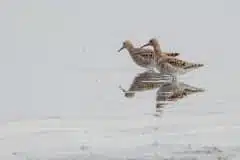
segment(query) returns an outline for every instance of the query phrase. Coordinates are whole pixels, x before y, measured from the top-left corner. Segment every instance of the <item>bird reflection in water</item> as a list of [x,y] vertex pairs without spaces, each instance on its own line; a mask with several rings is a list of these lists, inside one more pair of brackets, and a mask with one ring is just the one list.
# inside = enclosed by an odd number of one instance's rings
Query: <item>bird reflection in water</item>
[[204,89],[195,87],[181,82],[176,81],[172,81],[172,77],[158,73],[151,70],[152,71],[146,71],[142,73],[138,73],[133,80],[133,81],[128,90],[123,89],[120,85],[120,88],[123,92],[125,97],[129,98],[133,98],[137,92],[142,92],[157,89],[156,96],[156,114],[153,115],[156,116],[161,116],[158,114],[163,112],[164,107],[168,105],[172,102],[177,102],[177,101],[186,97],[189,95],[194,94],[201,92],[204,92]]
[[138,73],[134,78],[131,85],[130,86],[128,90],[126,90],[120,86],[119,87],[123,92],[125,97],[129,98],[133,98],[134,97],[136,92],[142,92],[151,90],[159,88],[164,82],[165,81],[166,81],[168,77],[167,76],[163,76],[158,73],[153,71],[154,70],[149,70],[142,73]]

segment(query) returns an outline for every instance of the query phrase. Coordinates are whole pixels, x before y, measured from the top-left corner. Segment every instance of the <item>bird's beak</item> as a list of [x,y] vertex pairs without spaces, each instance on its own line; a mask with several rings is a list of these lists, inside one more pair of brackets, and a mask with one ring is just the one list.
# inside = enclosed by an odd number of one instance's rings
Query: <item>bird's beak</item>
[[147,43],[143,45],[139,48],[143,48],[146,47],[150,45],[151,44]]
[[117,51],[119,52],[124,49],[124,46],[123,46]]

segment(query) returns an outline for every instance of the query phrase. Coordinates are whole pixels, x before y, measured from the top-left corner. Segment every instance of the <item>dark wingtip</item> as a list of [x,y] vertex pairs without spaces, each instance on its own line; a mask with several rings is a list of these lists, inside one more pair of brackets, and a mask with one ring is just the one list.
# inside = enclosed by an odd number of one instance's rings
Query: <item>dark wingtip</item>
[[203,67],[205,65],[203,64],[197,64],[192,67]]
[[166,55],[170,56],[175,57],[180,55],[180,53],[170,53]]
[[195,65],[188,66],[183,69],[186,69],[195,68],[199,68],[204,66],[204,64],[193,64]]
[[175,56],[179,56],[181,54],[179,53],[174,53]]

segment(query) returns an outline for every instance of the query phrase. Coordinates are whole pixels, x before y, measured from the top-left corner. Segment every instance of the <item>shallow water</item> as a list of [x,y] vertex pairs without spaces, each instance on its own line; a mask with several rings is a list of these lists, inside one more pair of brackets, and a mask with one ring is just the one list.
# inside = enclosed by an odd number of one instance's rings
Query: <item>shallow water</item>
[[[69,86],[67,93],[71,94],[70,89],[79,94],[74,106],[69,105],[65,110],[56,110],[55,114],[48,112],[46,117],[43,112],[34,113],[36,118],[29,116],[16,120],[7,121],[7,122],[2,121],[0,143],[5,152],[1,155],[3,158],[22,159],[27,157],[31,159],[119,159],[127,158],[138,159],[167,159],[180,159],[184,157],[190,159],[212,159],[218,157],[227,157],[231,159],[238,156],[239,146],[238,136],[240,131],[238,120],[238,114],[230,109],[226,110],[220,105],[211,105],[216,102],[211,101],[209,96],[211,92],[201,86],[194,86],[189,83],[182,83],[183,80],[179,80],[178,87],[186,91],[184,95],[175,97],[170,95],[177,90],[175,85],[173,88],[170,77],[159,77],[157,73],[146,72],[140,69],[141,72],[122,71],[113,73],[108,71],[88,72],[83,73],[76,70],[71,70],[71,77],[68,73]],[[110,78],[106,76],[112,73]],[[72,99],[76,97],[67,97]],[[124,87],[125,92],[121,89]],[[80,83],[84,81],[88,83]],[[79,83],[72,83],[79,81]]]
[[[5,23],[1,24],[0,71],[1,75],[0,82],[0,150],[0,159],[10,160],[30,159],[34,160],[105,159],[222,159],[238,159],[240,146],[239,100],[238,85],[240,78],[238,74],[238,65],[239,17],[238,2],[220,0],[204,1],[152,1],[151,3],[142,1],[112,1],[108,0],[99,2],[81,1],[37,1],[33,3],[29,0],[15,2],[4,0],[0,6],[0,17]],[[135,65],[125,49],[120,53],[116,52],[121,46],[123,40],[130,39],[138,46],[148,41],[150,37],[158,38],[164,51],[180,52],[182,59],[205,64],[204,67],[180,77],[178,85],[171,83],[170,77],[160,77],[157,73],[149,72]]]

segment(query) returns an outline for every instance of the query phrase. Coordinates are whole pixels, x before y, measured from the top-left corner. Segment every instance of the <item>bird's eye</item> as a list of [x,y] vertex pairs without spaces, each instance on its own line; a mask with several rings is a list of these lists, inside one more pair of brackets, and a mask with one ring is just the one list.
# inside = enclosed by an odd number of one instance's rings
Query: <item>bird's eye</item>
[[148,42],[153,43],[153,41],[151,40]]
[[123,42],[123,46],[127,45],[125,44],[127,43]]

